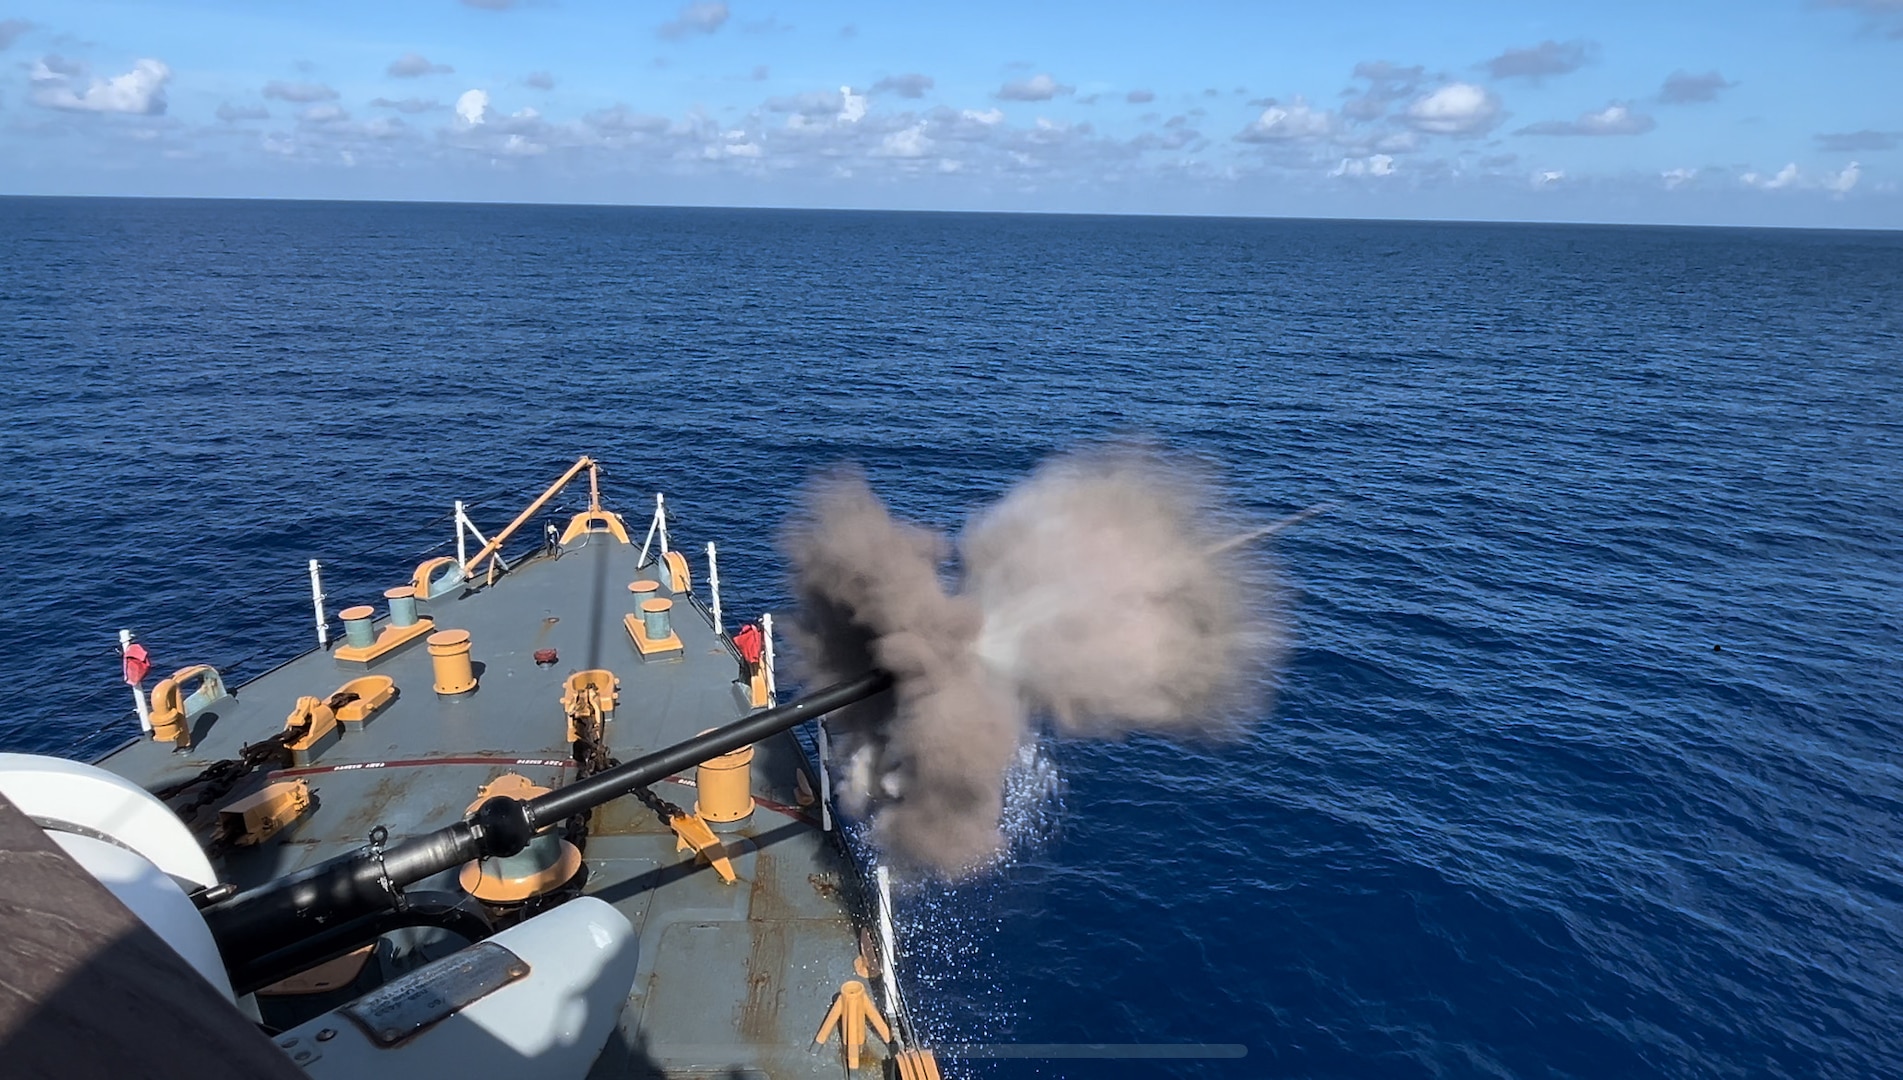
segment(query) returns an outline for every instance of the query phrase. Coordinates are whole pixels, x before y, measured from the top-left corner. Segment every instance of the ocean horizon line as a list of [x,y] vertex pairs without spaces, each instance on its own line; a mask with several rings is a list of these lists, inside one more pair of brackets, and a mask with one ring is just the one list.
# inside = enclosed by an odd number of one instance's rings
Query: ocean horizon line
[[1220,221],[1305,224],[1503,226],[1792,233],[1873,234],[1903,234],[1903,227],[1814,224],[1803,225],[1546,218],[1500,218],[1415,216],[1368,217],[1288,214],[1253,214],[1098,210],[1050,210],[740,204],[670,202],[607,202],[584,200],[409,199],[337,196],[53,194],[27,192],[0,192],[0,201],[165,203],[169,204],[212,203],[401,206],[518,209],[574,209],[839,214],[989,218],[1038,218]]

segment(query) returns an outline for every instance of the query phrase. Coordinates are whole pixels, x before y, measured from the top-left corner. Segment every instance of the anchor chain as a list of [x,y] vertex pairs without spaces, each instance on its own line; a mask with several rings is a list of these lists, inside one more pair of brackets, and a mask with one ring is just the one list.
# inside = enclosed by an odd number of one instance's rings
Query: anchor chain
[[201,808],[225,796],[242,780],[261,765],[287,762],[289,744],[300,738],[308,727],[307,723],[280,732],[257,743],[243,745],[239,758],[216,761],[195,776],[154,792],[163,801],[168,801],[197,785],[204,785],[194,798],[174,808],[179,817],[189,824]]
[[[577,718],[575,751],[578,781],[619,765],[619,761],[609,753],[598,737],[599,721],[598,713],[595,717]],[[675,818],[688,816],[686,811],[658,795],[648,785],[632,789],[631,793],[636,799],[656,814],[665,825]],[[586,815],[579,815],[568,822],[571,842],[579,843],[576,833],[585,839],[587,828]]]
[[[239,758],[221,760],[213,763],[194,776],[153,793],[162,801],[168,801],[197,785],[205,785],[193,799],[173,809],[189,825],[200,809],[221,798],[254,770],[265,764],[288,765],[288,748],[309,730],[311,719],[307,717],[260,742],[242,745]],[[335,711],[360,698],[356,692],[344,690],[331,695],[325,702],[326,707]]]

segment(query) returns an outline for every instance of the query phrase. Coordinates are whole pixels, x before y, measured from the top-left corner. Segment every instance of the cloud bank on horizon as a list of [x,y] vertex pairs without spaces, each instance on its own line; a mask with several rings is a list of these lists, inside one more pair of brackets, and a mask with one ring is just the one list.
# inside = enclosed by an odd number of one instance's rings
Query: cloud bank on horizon
[[1382,2],[1350,12],[1270,10],[1242,3],[1113,13],[1081,5],[1035,9],[991,3],[880,14],[822,0],[786,9],[746,0],[627,5],[581,0],[458,0],[254,14],[235,0],[183,8],[159,1],[131,12],[93,0],[33,0],[0,11],[0,191],[689,203],[1405,217],[1480,217],[1903,226],[1903,4],[1896,0],[1777,0],[1746,21],[1720,7],[1566,12],[1532,21]]

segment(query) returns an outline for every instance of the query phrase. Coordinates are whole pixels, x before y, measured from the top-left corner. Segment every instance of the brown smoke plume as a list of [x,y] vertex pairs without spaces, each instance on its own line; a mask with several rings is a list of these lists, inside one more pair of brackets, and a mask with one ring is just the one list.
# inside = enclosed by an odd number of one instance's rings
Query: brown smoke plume
[[846,762],[840,793],[854,813],[871,818],[877,843],[901,860],[954,878],[987,864],[1000,853],[1004,777],[1036,715],[1049,714],[1063,731],[1106,738],[1141,729],[1202,736],[1234,733],[1243,704],[1280,648],[1280,624],[1266,606],[1267,585],[1212,528],[1215,506],[1203,477],[1137,448],[1119,447],[1068,455],[1049,462],[972,522],[961,541],[962,589],[948,593],[939,573],[952,552],[943,535],[893,519],[860,475],[844,473],[812,485],[787,539],[801,611],[798,642],[806,675],[818,681],[847,677],[877,663],[896,676],[893,693],[838,714],[828,724]]

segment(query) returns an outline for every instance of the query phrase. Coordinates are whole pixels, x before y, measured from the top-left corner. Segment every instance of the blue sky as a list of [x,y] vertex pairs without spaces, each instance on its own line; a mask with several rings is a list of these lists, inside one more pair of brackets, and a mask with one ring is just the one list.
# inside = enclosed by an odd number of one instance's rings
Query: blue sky
[[964,3],[955,5],[549,0],[388,0],[382,3],[0,1],[0,191],[25,194],[197,195],[1609,221],[1903,227],[1903,0],[1760,0],[1532,5],[1521,3]]

